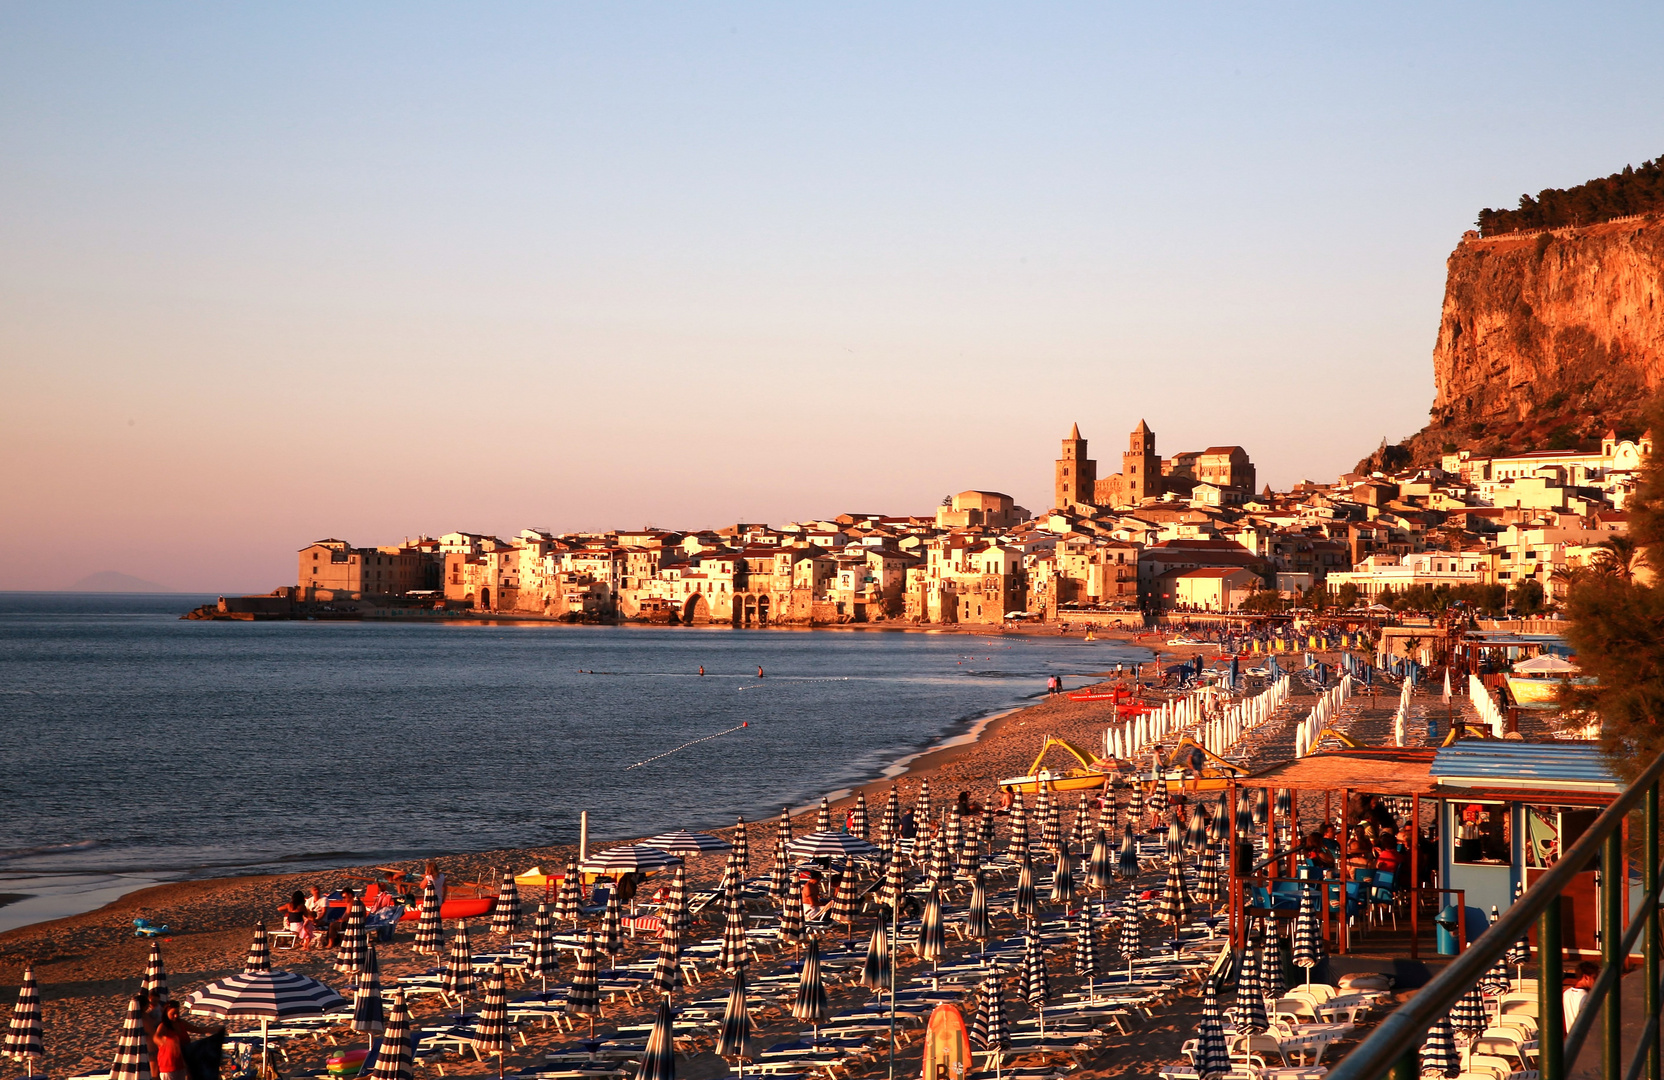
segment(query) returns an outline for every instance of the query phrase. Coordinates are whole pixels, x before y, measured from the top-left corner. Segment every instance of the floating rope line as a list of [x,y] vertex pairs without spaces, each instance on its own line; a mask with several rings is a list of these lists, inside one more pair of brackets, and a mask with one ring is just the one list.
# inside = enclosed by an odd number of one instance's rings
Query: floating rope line
[[744,728],[748,727],[748,721],[731,728],[687,742],[673,749],[626,767],[624,771],[628,771],[656,761],[672,755],[696,744],[711,740]]

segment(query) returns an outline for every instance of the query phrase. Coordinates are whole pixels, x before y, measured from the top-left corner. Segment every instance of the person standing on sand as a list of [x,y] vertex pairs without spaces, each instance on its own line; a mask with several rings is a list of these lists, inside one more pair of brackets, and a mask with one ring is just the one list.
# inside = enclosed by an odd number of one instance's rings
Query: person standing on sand
[[210,1029],[193,1024],[183,1019],[178,1002],[170,1001],[165,1005],[160,1019],[145,1018],[145,1028],[151,1044],[152,1075],[157,1080],[188,1080],[185,1052],[185,1048],[192,1034],[206,1035],[211,1033]]
[[432,860],[427,860],[424,867],[424,876],[419,885],[419,892],[424,891],[429,884],[433,884],[439,903],[444,903],[446,891],[445,877],[438,869],[436,862]]

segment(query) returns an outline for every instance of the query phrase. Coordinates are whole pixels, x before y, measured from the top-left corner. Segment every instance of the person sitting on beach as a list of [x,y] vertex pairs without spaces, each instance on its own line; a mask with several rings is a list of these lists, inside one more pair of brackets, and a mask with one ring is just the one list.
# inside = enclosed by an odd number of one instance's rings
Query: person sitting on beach
[[1323,833],[1315,830],[1308,834],[1300,852],[1305,866],[1310,872],[1308,876],[1318,878],[1325,877],[1334,868],[1335,862],[1334,855],[1325,843]]
[[327,921],[328,900],[317,884],[309,887],[305,903],[306,910],[315,923],[321,925]]
[[310,947],[315,925],[308,900],[301,891],[295,890],[287,904],[279,905],[278,912],[285,930],[295,934],[297,942],[304,948]]
[[910,808],[903,811],[900,822],[899,835],[901,839],[915,839],[917,835],[917,829],[914,811]]
[[1389,828],[1381,831],[1376,841],[1375,852],[1376,870],[1396,874],[1400,866],[1401,859],[1398,842],[1395,832]]
[[1347,850],[1346,863],[1349,870],[1365,869],[1374,870],[1374,858],[1373,847],[1362,828],[1354,830]]

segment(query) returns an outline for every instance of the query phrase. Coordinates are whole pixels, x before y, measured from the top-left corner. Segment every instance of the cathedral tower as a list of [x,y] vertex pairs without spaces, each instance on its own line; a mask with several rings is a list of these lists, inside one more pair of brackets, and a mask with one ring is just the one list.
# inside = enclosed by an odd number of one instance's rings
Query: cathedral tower
[[1087,440],[1081,437],[1077,424],[1073,424],[1069,436],[1062,441],[1062,456],[1055,462],[1055,485],[1054,506],[1065,509],[1078,504],[1092,504],[1096,477],[1096,462],[1088,458]]
[[1129,435],[1129,450],[1123,454],[1123,496],[1127,504],[1135,505],[1145,498],[1159,497],[1161,493],[1161,460],[1156,451],[1154,434],[1142,419],[1139,424]]

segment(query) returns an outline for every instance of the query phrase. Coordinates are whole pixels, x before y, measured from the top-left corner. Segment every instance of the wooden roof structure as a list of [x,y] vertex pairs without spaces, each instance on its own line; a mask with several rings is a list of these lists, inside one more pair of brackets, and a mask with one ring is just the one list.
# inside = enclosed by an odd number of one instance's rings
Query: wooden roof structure
[[1430,774],[1436,748],[1386,748],[1350,748],[1318,753],[1287,761],[1240,779],[1237,783],[1243,787],[1274,787],[1295,790],[1347,790],[1370,794],[1405,796],[1432,793],[1437,786]]

